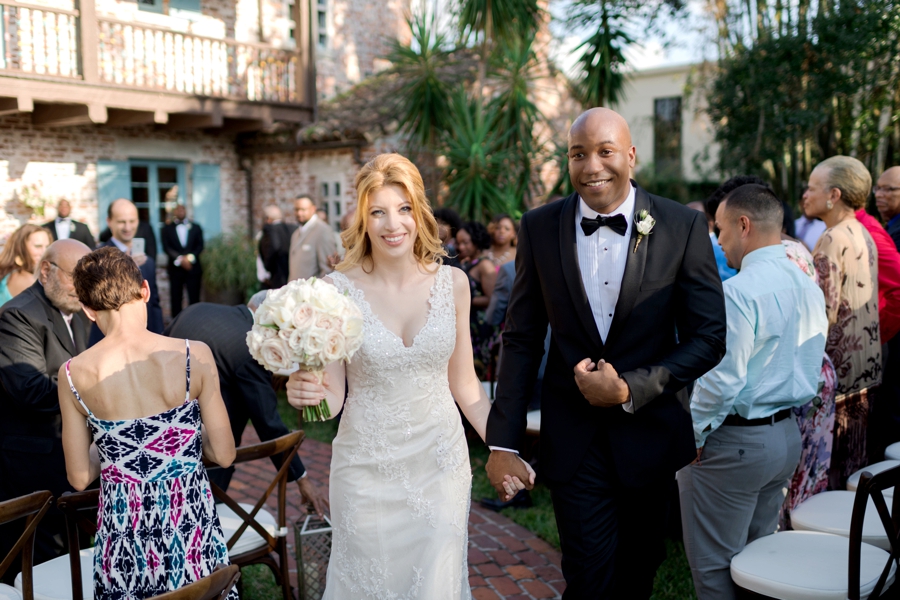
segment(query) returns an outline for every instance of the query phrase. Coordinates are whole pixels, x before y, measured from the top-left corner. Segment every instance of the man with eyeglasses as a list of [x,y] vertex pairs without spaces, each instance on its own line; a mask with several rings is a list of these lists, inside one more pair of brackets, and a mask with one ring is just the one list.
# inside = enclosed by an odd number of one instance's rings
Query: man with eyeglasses
[[879,178],[874,189],[877,209],[886,223],[886,228],[900,251],[900,165],[886,169]]
[[[61,423],[57,387],[58,370],[68,360],[86,349],[90,326],[75,292],[72,272],[79,259],[91,251],[86,245],[73,239],[55,241],[47,249],[38,266],[37,282],[5,304],[0,319],[0,461],[0,502],[41,490],[49,490],[56,497],[74,489],[68,484],[61,435]],[[66,550],[64,520],[54,504],[37,529],[34,560],[37,564],[63,554]],[[22,529],[20,524],[0,526],[0,556],[5,556],[17,539]],[[6,572],[15,574],[18,569],[12,568]]]
[[[884,433],[882,447],[900,440],[900,334],[885,340],[883,335],[883,379],[879,394],[879,404],[883,407],[882,414],[875,417]],[[879,178],[874,189],[876,206],[885,224],[888,233],[899,251],[900,249],[900,166],[894,166],[884,171]],[[879,261],[883,250],[879,250]],[[881,274],[881,268],[879,264],[879,277]],[[872,458],[881,459],[881,455]]]

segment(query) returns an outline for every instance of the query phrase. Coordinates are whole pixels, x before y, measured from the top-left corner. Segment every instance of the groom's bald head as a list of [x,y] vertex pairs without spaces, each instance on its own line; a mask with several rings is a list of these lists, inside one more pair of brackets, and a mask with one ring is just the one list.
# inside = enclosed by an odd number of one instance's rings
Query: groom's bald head
[[630,175],[635,163],[635,149],[632,144],[630,129],[624,118],[616,112],[606,108],[594,108],[585,112],[576,119],[569,131],[568,144],[569,171],[572,184],[583,200],[594,210],[600,213],[610,213],[625,201],[630,190]]

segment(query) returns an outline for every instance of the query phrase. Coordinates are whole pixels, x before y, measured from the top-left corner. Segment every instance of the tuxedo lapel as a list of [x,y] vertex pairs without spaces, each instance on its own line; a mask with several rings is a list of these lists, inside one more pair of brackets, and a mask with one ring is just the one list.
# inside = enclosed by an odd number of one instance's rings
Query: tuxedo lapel
[[635,196],[635,214],[631,216],[632,220],[632,228],[629,243],[625,269],[613,318],[607,338],[607,345],[620,333],[632,310],[639,294],[645,268],[650,238],[643,239],[635,252],[638,236],[635,215],[645,208],[652,215],[652,203],[648,193],[642,188],[636,185]]
[[562,271],[572,300],[579,318],[594,344],[602,351],[603,343],[595,322],[590,304],[585,291],[581,274],[576,244],[575,219],[579,198],[577,193],[565,198],[560,218],[560,254]]

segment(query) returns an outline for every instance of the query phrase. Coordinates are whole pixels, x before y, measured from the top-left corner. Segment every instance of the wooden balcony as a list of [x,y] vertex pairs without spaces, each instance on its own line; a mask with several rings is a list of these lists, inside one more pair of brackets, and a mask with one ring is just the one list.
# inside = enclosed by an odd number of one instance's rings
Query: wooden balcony
[[309,31],[309,0],[294,2],[298,34],[297,51],[258,43],[213,38],[142,23],[122,21],[95,14],[93,0],[81,0],[76,11],[7,0],[0,0],[0,114],[30,113],[34,125],[46,127],[97,124],[112,126],[158,124],[174,130],[211,128],[232,132],[262,130],[277,122],[304,123],[312,121],[315,99],[315,85]]

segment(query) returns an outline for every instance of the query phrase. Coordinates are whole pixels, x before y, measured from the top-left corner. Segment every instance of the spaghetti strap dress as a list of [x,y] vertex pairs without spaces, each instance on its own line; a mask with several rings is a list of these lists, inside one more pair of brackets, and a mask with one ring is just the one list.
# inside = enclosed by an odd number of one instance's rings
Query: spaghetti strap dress
[[[75,397],[88,415],[87,422],[99,452],[101,467],[100,501],[94,558],[94,599],[99,600],[139,600],[175,590],[210,574],[220,564],[229,564],[228,554],[206,471],[202,463],[201,419],[198,401],[190,398],[190,342],[186,340],[186,391],[184,404],[153,416],[124,420],[105,420],[97,418],[84,403],[72,382],[69,360],[65,366],[68,383]],[[231,590],[227,600],[238,600],[237,590]]]

